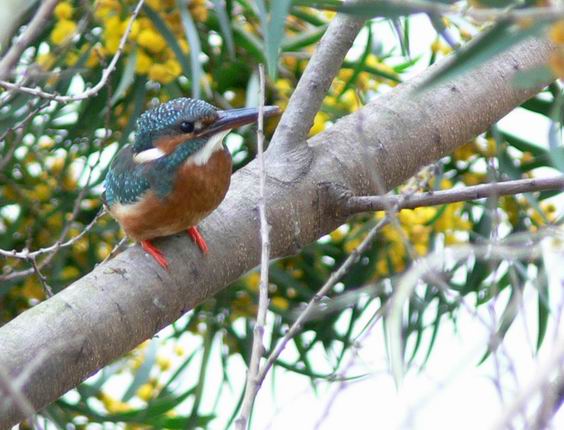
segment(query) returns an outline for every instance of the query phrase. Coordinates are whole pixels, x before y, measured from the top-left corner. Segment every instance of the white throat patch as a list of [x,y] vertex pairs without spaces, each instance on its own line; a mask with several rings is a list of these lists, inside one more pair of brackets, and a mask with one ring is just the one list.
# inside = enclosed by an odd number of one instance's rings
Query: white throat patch
[[133,155],[133,159],[135,163],[140,164],[145,163],[156,160],[165,156],[167,154],[159,148],[154,147]]
[[221,149],[223,140],[225,137],[231,130],[226,130],[210,136],[208,140],[204,146],[199,150],[190,156],[186,161],[188,163],[192,163],[199,166],[206,164],[213,154],[215,152],[220,149]]

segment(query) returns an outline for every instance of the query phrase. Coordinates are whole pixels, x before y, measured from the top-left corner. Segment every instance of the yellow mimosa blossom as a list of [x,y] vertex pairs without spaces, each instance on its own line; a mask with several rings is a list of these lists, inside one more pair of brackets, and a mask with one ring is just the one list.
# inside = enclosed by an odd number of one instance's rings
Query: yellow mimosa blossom
[[151,57],[147,55],[144,51],[140,50],[138,50],[136,60],[136,69],[135,69],[138,74],[146,74],[148,73],[150,69],[152,64],[152,60]]
[[157,32],[153,30],[149,29],[145,29],[140,31],[137,41],[139,44],[150,52],[154,53],[158,53],[164,50],[166,46],[166,42],[162,36]]
[[73,11],[73,6],[68,2],[64,1],[59,3],[58,3],[54,10],[54,16],[58,18],[59,19],[68,19],[72,17]]
[[317,134],[325,129],[326,122],[329,120],[329,115],[324,112],[321,111],[316,114],[312,128],[310,129],[309,136],[313,136],[313,135]]
[[289,303],[287,299],[283,297],[278,296],[271,298],[271,304],[275,307],[281,310],[285,310],[289,308]]
[[163,354],[159,354],[156,359],[157,364],[161,370],[161,371],[165,371],[169,370],[172,364],[171,359],[167,356]]
[[558,20],[550,26],[549,33],[549,37],[551,41],[557,44],[564,44],[564,20]]
[[76,23],[73,21],[65,19],[60,19],[55,25],[51,33],[50,38],[51,42],[56,45],[60,45],[72,38],[75,33],[76,29]]

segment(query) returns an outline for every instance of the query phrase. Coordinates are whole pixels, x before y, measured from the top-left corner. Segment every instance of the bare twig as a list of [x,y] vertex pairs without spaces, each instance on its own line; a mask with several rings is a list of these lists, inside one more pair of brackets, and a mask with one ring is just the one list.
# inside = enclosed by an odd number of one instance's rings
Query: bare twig
[[494,429],[503,430],[509,427],[519,411],[523,410],[527,403],[532,401],[535,396],[544,388],[550,385],[552,379],[555,373],[557,374],[556,381],[556,385],[562,385],[564,356],[564,342],[555,343],[555,348],[551,354],[547,354],[547,359],[540,365],[535,373],[535,377],[532,381],[503,412],[502,416],[498,420],[492,428]]
[[53,296],[53,291],[49,285],[47,281],[47,278],[41,272],[34,257],[30,257],[29,260],[41,284],[45,294],[48,298]]
[[45,28],[46,22],[50,17],[58,1],[59,0],[43,0],[37,11],[24,33],[15,41],[7,52],[0,61],[0,81],[9,78],[10,72],[21,56],[23,52],[36,38]]
[[[97,222],[105,213],[105,209],[102,207],[89,224],[77,235],[65,242],[61,242],[66,234],[62,235],[53,245],[30,252],[29,250],[25,249],[19,252],[12,250],[9,251],[0,249],[0,255],[8,257],[26,260],[34,259],[43,254],[57,252],[58,250],[72,245],[90,231]],[[82,200],[80,197],[76,200]]]
[[[35,409],[23,393],[12,384],[10,376],[4,367],[0,365],[0,392],[3,392],[4,394],[3,398],[10,400],[22,411],[22,415],[28,418],[35,414]],[[5,404],[0,404],[0,411],[4,405]]]
[[412,209],[417,207],[439,205],[457,202],[484,198],[492,196],[512,195],[529,192],[564,189],[564,176],[550,178],[528,179],[508,181],[504,182],[483,184],[456,189],[414,194],[406,199],[401,196],[354,196],[349,198],[343,209],[348,216],[360,212],[385,210],[388,205],[397,205],[398,209]]
[[40,88],[34,88],[22,86],[16,83],[13,83],[0,79],[0,86],[9,89],[32,95],[36,97],[52,100],[62,103],[69,103],[75,101],[83,100],[96,95],[106,84],[110,76],[113,72],[124,50],[128,38],[132,28],[133,23],[137,17],[144,3],[144,0],[139,0],[129,20],[127,28],[123,34],[116,52],[107,67],[103,69],[101,78],[97,84],[81,93],[74,95],[62,96],[55,93],[50,93],[45,91]]
[[262,380],[258,379],[261,358],[264,352],[263,338],[268,306],[269,260],[270,251],[269,226],[266,214],[265,189],[266,175],[264,160],[264,121],[265,87],[264,65],[259,64],[259,108],[257,138],[257,153],[259,176],[259,189],[258,208],[260,220],[261,248],[259,299],[257,318],[254,329],[253,342],[250,364],[247,374],[247,379],[244,399],[243,399],[241,415],[236,421],[236,428],[240,430],[246,430],[257,392],[260,388]]

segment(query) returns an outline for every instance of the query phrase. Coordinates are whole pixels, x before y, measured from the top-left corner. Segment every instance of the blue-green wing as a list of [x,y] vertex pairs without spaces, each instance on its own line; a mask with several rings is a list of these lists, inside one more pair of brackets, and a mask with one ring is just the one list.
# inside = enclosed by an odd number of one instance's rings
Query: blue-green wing
[[150,187],[150,183],[141,167],[133,161],[133,154],[131,146],[128,145],[121,149],[113,160],[108,173],[105,179],[105,201],[108,206],[118,203],[125,204],[130,204],[136,202]]

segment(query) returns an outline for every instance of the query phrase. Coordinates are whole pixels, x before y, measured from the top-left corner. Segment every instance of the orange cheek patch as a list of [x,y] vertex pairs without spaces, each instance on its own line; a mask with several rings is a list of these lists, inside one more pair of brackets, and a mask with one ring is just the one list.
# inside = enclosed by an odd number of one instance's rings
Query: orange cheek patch
[[177,146],[189,140],[192,136],[190,133],[185,135],[173,136],[166,136],[162,137],[155,141],[154,146],[162,150],[166,155],[171,154],[175,150]]

